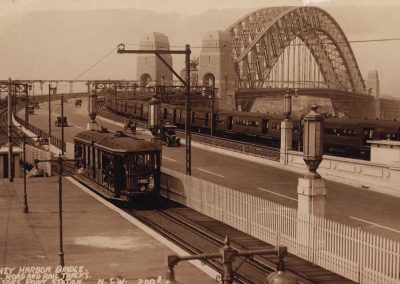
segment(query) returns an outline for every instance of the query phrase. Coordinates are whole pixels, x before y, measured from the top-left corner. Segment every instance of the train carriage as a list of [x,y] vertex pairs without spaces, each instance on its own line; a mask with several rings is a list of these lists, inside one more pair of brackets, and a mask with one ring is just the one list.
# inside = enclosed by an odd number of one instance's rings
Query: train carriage
[[343,156],[353,156],[365,158],[368,158],[370,149],[367,141],[370,140],[378,139],[379,136],[376,130],[377,126],[376,121],[372,120],[352,119],[353,120],[337,119],[333,118],[324,120],[324,152],[327,153]]
[[191,112],[191,121],[192,127],[193,129],[198,131],[199,132],[207,132],[210,130],[211,126],[211,110],[208,108],[196,107],[198,108],[193,108]]
[[219,132],[225,132],[232,133],[236,135],[249,136],[262,138],[266,140],[271,144],[279,144],[280,136],[280,119],[278,118],[263,114],[258,113],[246,112],[228,112],[224,113],[217,113],[215,118],[216,126],[216,130]]
[[178,111],[176,106],[168,104],[162,104],[161,109],[163,121],[168,123],[175,124],[177,119],[177,115]]
[[123,133],[113,133],[106,131],[96,131],[90,130],[79,133],[74,139],[75,147],[75,159],[83,159],[83,166],[86,170],[84,174],[90,180],[98,184],[107,197],[111,198],[127,200],[133,200],[137,197],[142,196],[155,196],[159,193],[160,183],[161,151],[161,146],[144,140],[124,135]]

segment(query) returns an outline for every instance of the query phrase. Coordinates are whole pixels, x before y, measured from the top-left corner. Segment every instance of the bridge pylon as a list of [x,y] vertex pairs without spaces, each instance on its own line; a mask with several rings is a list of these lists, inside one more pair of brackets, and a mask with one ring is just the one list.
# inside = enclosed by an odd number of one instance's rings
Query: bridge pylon
[[229,35],[222,31],[212,31],[205,34],[203,38],[201,51],[199,61],[199,85],[204,86],[214,86],[218,91],[215,95],[215,110],[235,110],[235,82],[234,59],[232,51],[232,43]]
[[[171,85],[173,80],[171,71],[159,60],[155,54],[142,54],[138,56],[137,63],[137,75],[140,82],[140,87],[145,87],[149,82],[153,82],[157,85]],[[139,50],[170,50],[170,46],[168,37],[162,33],[156,32],[150,32],[142,35],[139,45]],[[162,54],[163,59],[172,67],[172,56],[169,54]]]

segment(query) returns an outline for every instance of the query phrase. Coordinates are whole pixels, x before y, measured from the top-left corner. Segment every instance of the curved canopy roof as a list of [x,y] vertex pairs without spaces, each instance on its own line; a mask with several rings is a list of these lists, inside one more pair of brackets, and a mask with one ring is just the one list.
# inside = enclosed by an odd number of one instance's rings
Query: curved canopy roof
[[161,151],[161,146],[157,144],[149,142],[145,140],[136,138],[129,136],[121,136],[111,132],[107,132],[91,130],[87,130],[79,133],[75,136],[74,141],[82,142],[86,144],[90,144],[94,143],[95,146],[99,148],[110,152],[127,154],[128,153],[146,152],[157,151]]

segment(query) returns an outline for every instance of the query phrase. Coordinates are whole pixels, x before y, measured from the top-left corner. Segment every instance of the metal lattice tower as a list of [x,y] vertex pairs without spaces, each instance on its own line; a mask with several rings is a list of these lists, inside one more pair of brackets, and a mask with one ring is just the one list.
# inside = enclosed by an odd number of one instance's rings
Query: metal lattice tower
[[228,28],[226,32],[231,35],[234,51],[236,79],[236,89],[249,89],[275,87],[310,88],[326,88],[366,94],[365,84],[349,43],[343,31],[332,17],[322,9],[314,7],[273,7],[255,11],[243,17]]

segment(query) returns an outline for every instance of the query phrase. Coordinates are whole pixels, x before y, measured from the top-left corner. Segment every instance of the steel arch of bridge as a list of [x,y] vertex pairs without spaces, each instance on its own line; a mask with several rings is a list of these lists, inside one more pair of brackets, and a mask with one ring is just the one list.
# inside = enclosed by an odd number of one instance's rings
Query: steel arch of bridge
[[231,36],[234,49],[236,80],[236,88],[241,89],[247,89],[262,88],[274,65],[287,46],[297,37],[305,44],[313,56],[328,88],[350,91],[358,93],[365,93],[365,84],[360,71],[353,52],[343,31],[332,17],[322,9],[315,7],[272,7],[258,10],[243,17],[225,31]]

